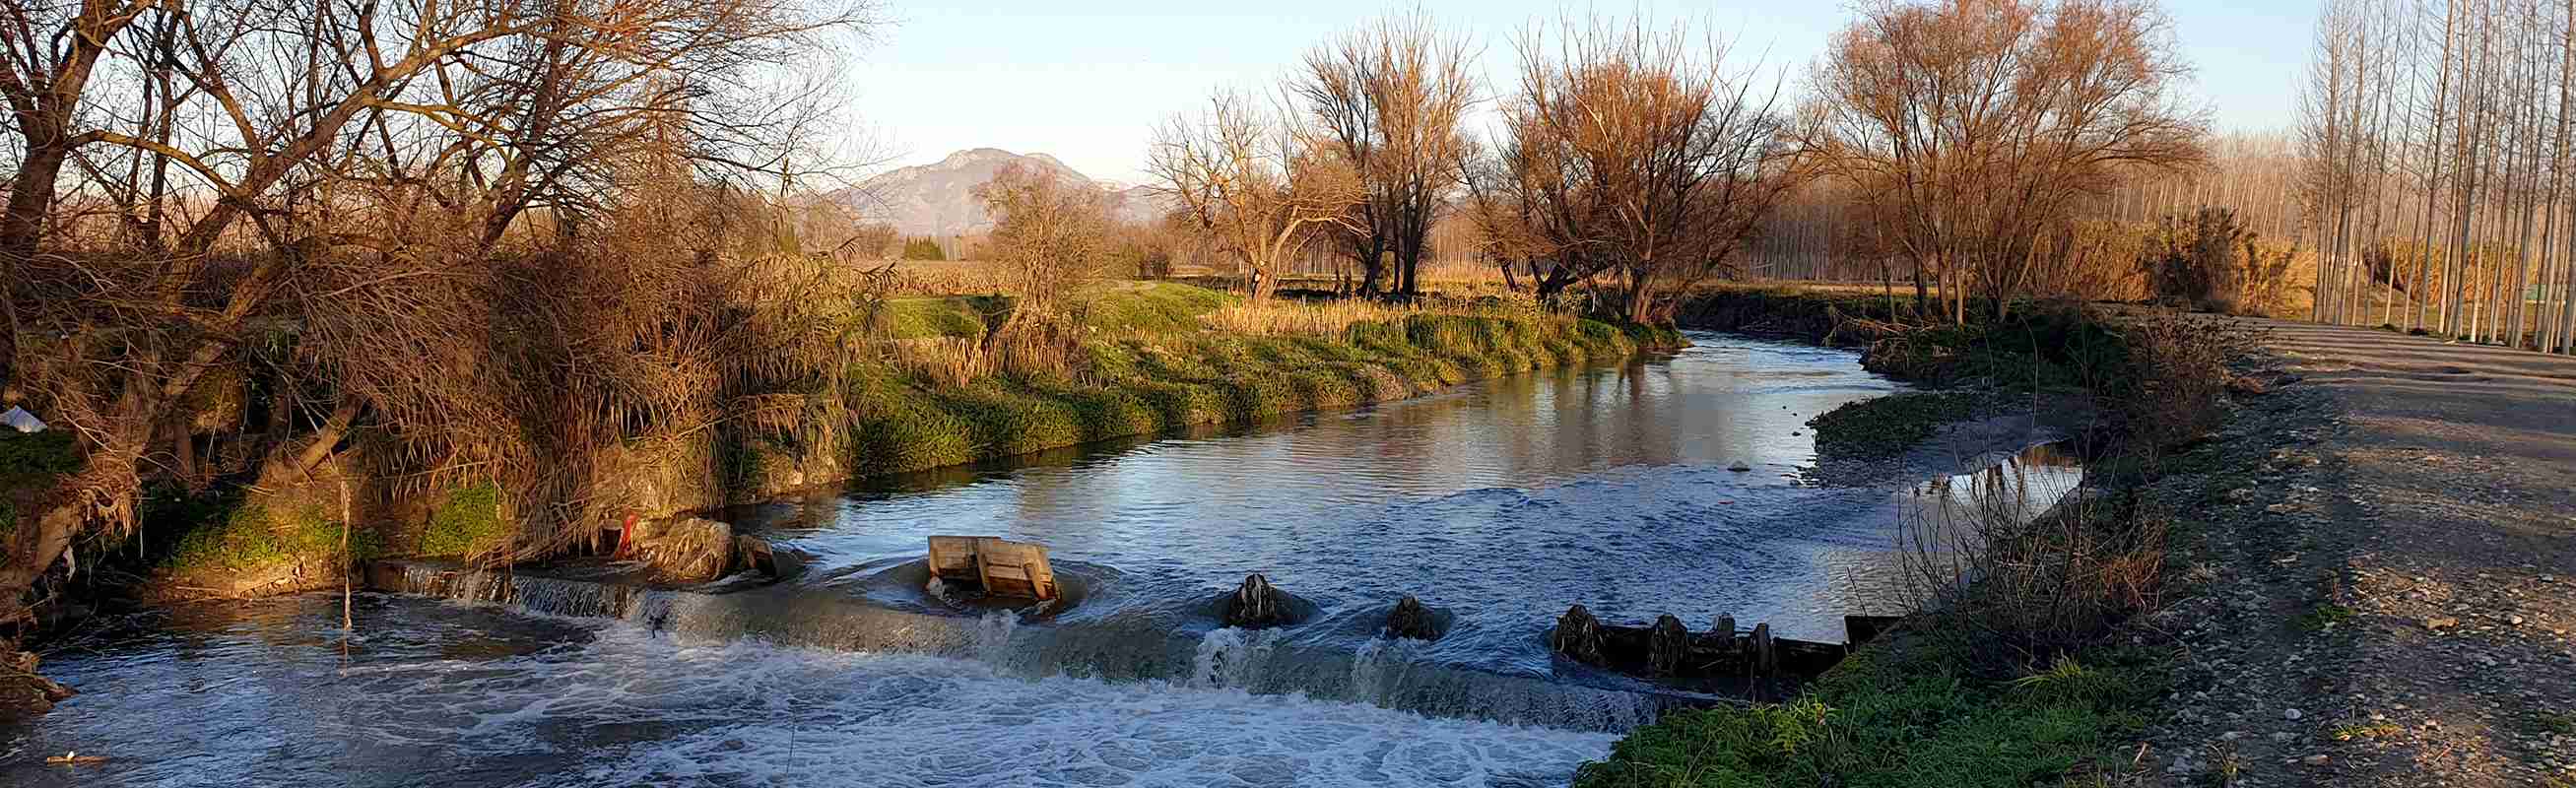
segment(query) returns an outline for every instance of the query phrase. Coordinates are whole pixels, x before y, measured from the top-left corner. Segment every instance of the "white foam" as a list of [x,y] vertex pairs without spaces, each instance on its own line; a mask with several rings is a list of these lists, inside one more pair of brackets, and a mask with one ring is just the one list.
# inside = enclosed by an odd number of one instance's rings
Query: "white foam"
[[336,736],[432,745],[466,759],[580,753],[559,772],[534,778],[528,785],[1171,786],[1233,785],[1270,786],[1563,785],[1579,763],[1604,757],[1614,735],[1417,716],[1360,703],[1250,694],[1234,687],[1278,641],[1276,634],[1225,630],[1211,634],[1207,668],[1187,682],[1112,682],[1060,677],[1033,680],[1002,674],[983,662],[919,655],[870,654],[774,646],[754,640],[696,645],[609,623],[588,642],[512,657],[413,661],[344,670],[353,696],[384,704],[383,712],[350,714]]
[[1228,627],[1212,631],[1203,636],[1194,656],[1193,672],[1188,685],[1199,688],[1246,688],[1258,673],[1259,667],[1280,641],[1279,631],[1275,629],[1252,631]]

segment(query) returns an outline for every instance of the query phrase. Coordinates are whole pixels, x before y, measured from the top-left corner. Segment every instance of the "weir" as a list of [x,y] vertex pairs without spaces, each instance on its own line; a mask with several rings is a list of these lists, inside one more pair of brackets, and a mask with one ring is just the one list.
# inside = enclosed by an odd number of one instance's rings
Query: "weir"
[[1061,676],[1117,681],[1162,681],[1190,687],[1352,702],[1423,715],[1613,733],[1648,723],[1665,711],[1728,702],[1716,696],[1664,689],[1606,674],[1594,677],[1607,686],[1462,668],[1420,659],[1419,647],[1408,641],[1373,640],[1352,651],[1291,643],[1281,630],[1214,629],[1203,632],[1176,631],[1141,616],[1116,616],[1075,624],[1031,623],[1012,610],[946,615],[894,609],[820,588],[780,584],[716,593],[471,568],[439,561],[378,560],[366,567],[367,587],[383,592],[507,606],[540,614],[617,620],[686,641],[713,642],[754,639],[777,645],[859,652],[921,654],[982,662],[1000,673],[1031,679]]

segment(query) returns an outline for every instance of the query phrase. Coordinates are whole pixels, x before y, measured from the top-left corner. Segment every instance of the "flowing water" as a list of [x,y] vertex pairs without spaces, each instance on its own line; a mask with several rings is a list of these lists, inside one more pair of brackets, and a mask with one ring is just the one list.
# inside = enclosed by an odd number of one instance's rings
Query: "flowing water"
[[[616,564],[507,575],[418,568],[378,582],[413,594],[362,596],[356,638],[338,632],[338,600],[313,597],[158,613],[105,623],[48,657],[47,671],[85,693],[0,740],[0,785],[334,784],[339,785],[1558,785],[1628,728],[1705,697],[1551,659],[1545,631],[1574,602],[1617,624],[1673,613],[1700,630],[1722,615],[1800,639],[1840,641],[1843,614],[1893,612],[1904,571],[1895,549],[1907,512],[2011,502],[2032,510],[2050,505],[2081,473],[2050,456],[1959,458],[1958,475],[1860,484],[1814,482],[1810,416],[1897,388],[1834,351],[1704,334],[1673,358],[1492,380],[1438,396],[1248,428],[1062,451],[980,467],[916,475],[726,513],[795,559],[786,579],[661,588]],[[1021,609],[957,599],[930,583],[919,559],[928,534],[996,535],[1048,545],[1067,593],[1056,605]],[[1256,633],[1221,627],[1216,600],[1253,571],[1301,598],[1305,621]],[[1430,644],[1379,637],[1387,607],[1407,593],[1435,608],[1447,634]],[[47,767],[32,762],[75,748],[115,759],[97,767]]]

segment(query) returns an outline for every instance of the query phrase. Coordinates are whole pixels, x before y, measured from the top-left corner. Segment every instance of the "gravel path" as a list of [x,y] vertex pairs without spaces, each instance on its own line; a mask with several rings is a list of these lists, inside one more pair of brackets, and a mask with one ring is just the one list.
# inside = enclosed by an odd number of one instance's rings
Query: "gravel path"
[[2576,544],[2576,359],[2355,329],[2263,322],[2272,369],[2251,375],[2270,391],[2238,397],[2228,428],[2177,463],[2186,469],[2159,483],[2184,519],[2206,524],[2203,542],[2189,548],[2187,597],[2146,622],[2189,646],[2169,718],[2151,731],[2140,758],[2144,784],[2274,786],[2576,786]]

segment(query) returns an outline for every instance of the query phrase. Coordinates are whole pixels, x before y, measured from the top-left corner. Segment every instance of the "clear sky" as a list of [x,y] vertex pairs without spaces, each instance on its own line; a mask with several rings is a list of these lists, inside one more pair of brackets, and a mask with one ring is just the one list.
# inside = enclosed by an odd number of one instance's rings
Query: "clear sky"
[[[872,147],[893,166],[932,162],[955,150],[976,147],[1049,153],[1092,177],[1138,183],[1151,129],[1175,112],[1195,109],[1214,88],[1261,88],[1274,83],[1307,49],[1371,18],[1409,5],[1381,0],[1292,0],[1254,5],[1212,0],[888,0],[893,23],[851,54],[856,105],[850,114]],[[2290,126],[2317,0],[2166,0],[2186,57],[2198,67],[2195,93],[2207,102],[2219,130],[2271,130]],[[1443,25],[1470,31],[1483,48],[1487,73],[1504,78],[1515,56],[1514,40],[1529,24],[1592,8],[1622,16],[1636,9],[1658,20],[1691,19],[1736,40],[1736,60],[1786,70],[1793,91],[1830,36],[1853,15],[1847,4],[1830,0],[1653,0],[1588,6],[1544,0],[1422,0]]]

